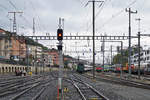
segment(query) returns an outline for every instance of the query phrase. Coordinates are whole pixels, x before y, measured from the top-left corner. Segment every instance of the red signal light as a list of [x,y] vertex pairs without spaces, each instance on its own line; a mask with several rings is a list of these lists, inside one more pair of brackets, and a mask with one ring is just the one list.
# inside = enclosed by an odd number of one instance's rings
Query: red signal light
[[63,30],[62,29],[58,29],[57,32],[57,40],[63,40]]

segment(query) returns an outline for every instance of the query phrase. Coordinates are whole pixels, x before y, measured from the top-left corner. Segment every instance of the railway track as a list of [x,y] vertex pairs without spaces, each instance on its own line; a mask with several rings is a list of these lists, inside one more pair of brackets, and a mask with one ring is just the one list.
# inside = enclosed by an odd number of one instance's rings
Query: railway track
[[16,84],[16,85],[22,82],[23,83],[27,82],[28,81],[37,79],[39,76],[35,76],[31,77],[27,76],[29,77],[22,77],[14,78],[10,80],[2,81],[0,83],[0,87],[3,87],[11,85],[11,86]]
[[48,80],[47,82],[37,83],[34,84],[30,87],[18,94],[12,97],[10,100],[37,100],[46,88],[49,84],[50,86],[50,82],[54,80]]
[[[46,86],[45,84],[47,84],[51,81],[52,81],[51,77],[52,78],[49,74],[45,74],[43,75],[35,76],[31,78],[27,77],[29,78],[24,78],[23,76],[23,78],[18,80],[14,80],[14,83],[11,82],[13,82],[12,79],[9,83],[9,81],[6,81],[6,84],[8,85],[6,85],[2,87],[1,86],[0,95],[0,100],[26,100],[23,98],[27,97],[31,97],[29,98],[31,99],[25,99],[28,100],[32,100],[31,98],[35,98],[36,99],[32,99],[35,100],[39,97],[42,92]],[[30,94],[30,96],[25,96],[25,94]],[[0,84],[0,85],[4,85],[2,84]],[[11,83],[13,84],[10,84]]]
[[67,80],[70,81],[77,90],[80,95],[82,99],[83,100],[109,100],[109,99],[97,90],[92,86],[84,81],[80,79],[82,78],[78,77],[80,76],[72,75],[70,79]]
[[[115,77],[101,76],[99,74],[99,76],[95,78],[97,80],[106,82],[118,84],[128,86],[139,88],[145,89],[149,89],[150,91],[150,84],[148,84],[140,82],[130,80],[126,79],[114,78]],[[87,74],[85,74],[81,76],[84,76],[82,77],[92,78],[93,78],[93,77]]]

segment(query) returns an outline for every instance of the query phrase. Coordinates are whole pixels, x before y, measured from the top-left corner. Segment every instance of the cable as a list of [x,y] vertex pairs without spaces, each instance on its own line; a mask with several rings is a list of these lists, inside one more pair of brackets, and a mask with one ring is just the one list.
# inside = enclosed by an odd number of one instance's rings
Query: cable
[[133,1],[128,5],[124,8],[118,12],[116,14],[112,15],[112,17],[105,22],[104,21],[104,25],[103,23],[102,26],[96,29],[97,31],[103,27],[110,22],[110,21],[118,16],[123,12],[124,12],[125,8],[127,8],[131,6],[137,2],[139,0],[135,0]]
[[[105,5],[107,0],[103,3],[101,3],[99,7],[100,7],[99,11],[96,13],[95,20],[96,20],[98,16],[101,12],[103,10],[104,6]],[[85,32],[88,32],[92,25],[92,23],[87,27],[87,31]],[[90,21],[89,20],[89,22],[90,22]]]
[[32,27],[31,23],[27,20],[25,16],[20,16],[24,19],[24,23],[25,21],[29,26],[30,24],[31,29]]
[[0,7],[6,10],[7,10],[9,9],[4,6],[0,4]]
[[84,7],[84,3],[83,2],[85,1],[77,0],[78,1],[82,4],[80,5]]
[[[32,2],[29,0],[30,4],[31,5],[33,10],[34,10],[35,14],[36,15],[38,20],[39,20],[40,23],[41,21],[41,20],[38,14],[37,13],[37,12]],[[43,30],[46,30],[45,26],[42,24],[41,23]],[[40,28],[41,30],[40,24],[38,22]]]
[[17,7],[9,0],[8,1],[13,8],[17,11]]

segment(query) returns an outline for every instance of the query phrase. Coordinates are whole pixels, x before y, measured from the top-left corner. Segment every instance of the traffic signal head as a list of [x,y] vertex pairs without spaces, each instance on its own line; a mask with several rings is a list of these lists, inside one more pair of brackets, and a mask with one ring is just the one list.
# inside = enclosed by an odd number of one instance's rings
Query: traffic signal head
[[62,51],[62,45],[59,45],[57,46],[59,51]]
[[57,40],[63,40],[63,30],[62,29],[58,29],[57,32]]

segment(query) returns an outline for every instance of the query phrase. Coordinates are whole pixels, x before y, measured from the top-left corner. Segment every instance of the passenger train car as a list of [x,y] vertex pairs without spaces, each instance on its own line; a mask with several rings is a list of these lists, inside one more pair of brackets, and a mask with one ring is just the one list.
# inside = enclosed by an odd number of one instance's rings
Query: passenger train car
[[[143,74],[150,74],[150,63],[141,63],[140,66],[140,72]],[[138,72],[138,64],[134,64],[134,70],[132,70],[132,72],[137,74]]]
[[91,71],[93,68],[93,66],[82,64],[84,63],[79,63],[77,66],[77,70],[76,71],[80,73],[87,72],[87,71]]
[[[140,66],[140,73],[143,74],[150,74],[150,63],[141,63]],[[131,64],[131,70],[133,74],[137,74],[138,72],[138,64]],[[120,72],[121,68],[120,65],[116,65],[118,64],[114,65],[113,66],[113,71],[116,72]],[[126,72],[130,71],[129,70],[129,66],[127,63],[126,66],[123,67],[123,71]]]

